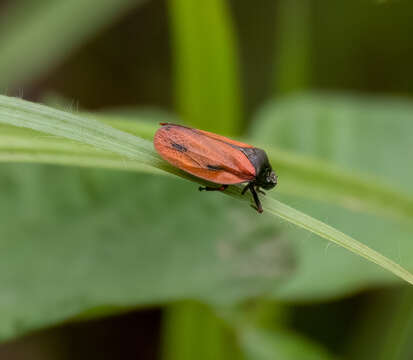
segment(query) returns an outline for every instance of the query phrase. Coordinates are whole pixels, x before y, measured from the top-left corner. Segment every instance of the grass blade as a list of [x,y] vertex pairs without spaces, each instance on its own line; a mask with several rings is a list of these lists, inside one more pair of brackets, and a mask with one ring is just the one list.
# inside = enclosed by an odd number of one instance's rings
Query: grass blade
[[[163,170],[193,181],[200,181],[165,164],[159,157],[154,150],[151,142],[128,133],[119,130],[95,120],[53,109],[42,105],[29,102],[16,98],[0,96],[0,123],[23,127],[72,140],[114,153],[121,157],[136,161],[156,171]],[[377,264],[413,285],[413,275],[399,265],[377,252],[328,225],[321,222],[274,199],[267,197],[263,202],[263,207],[267,212],[278,216],[298,226],[316,234],[323,238],[335,243],[372,262]],[[241,188],[232,185],[226,193],[242,201],[250,201],[249,197],[241,196]]]
[[[410,195],[384,184],[378,178],[349,173],[340,168],[314,158],[295,154],[270,147],[271,146],[258,146],[267,150],[271,162],[282,180],[276,191],[270,194],[280,194],[293,195],[339,205],[352,211],[369,213],[383,217],[390,217],[409,224],[413,216],[413,200]],[[132,171],[147,171],[152,172],[154,168],[143,165],[141,161],[137,161],[111,152],[99,150],[93,146],[81,145],[75,142],[64,139],[47,136],[22,128],[11,126],[0,125],[0,161],[28,162],[105,168]],[[105,123],[115,128],[148,140],[152,140],[158,125],[144,121],[125,121],[123,117],[100,115],[92,115],[92,119],[97,117]],[[160,166],[165,166],[164,170],[173,173],[179,172],[162,162]],[[145,120],[147,115],[137,114],[135,118]],[[146,143],[147,149],[152,149],[152,143]],[[160,170],[159,174],[167,174]]]

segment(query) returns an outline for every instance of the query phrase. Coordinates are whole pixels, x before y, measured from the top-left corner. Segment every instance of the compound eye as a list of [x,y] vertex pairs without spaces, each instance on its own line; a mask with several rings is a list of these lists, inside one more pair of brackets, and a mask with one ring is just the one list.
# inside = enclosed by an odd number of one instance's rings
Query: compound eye
[[267,181],[269,182],[276,183],[277,179],[276,175],[274,175],[276,174],[272,172],[268,177],[267,175]]

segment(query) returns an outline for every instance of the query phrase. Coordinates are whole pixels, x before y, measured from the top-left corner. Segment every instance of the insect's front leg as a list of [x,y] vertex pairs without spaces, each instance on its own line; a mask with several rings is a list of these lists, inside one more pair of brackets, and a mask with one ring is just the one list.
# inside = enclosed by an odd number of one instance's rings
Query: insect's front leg
[[267,194],[258,187],[256,187],[256,191],[261,194],[264,195],[265,195]]
[[203,187],[199,187],[199,191],[204,191],[202,190],[209,191],[223,191],[227,189],[228,185],[223,185],[217,188],[215,188],[207,186]]
[[263,211],[262,206],[257,193],[253,185],[254,184],[249,184],[249,188],[253,196],[255,204],[255,206],[252,205],[253,208],[259,212],[257,213],[262,213]]

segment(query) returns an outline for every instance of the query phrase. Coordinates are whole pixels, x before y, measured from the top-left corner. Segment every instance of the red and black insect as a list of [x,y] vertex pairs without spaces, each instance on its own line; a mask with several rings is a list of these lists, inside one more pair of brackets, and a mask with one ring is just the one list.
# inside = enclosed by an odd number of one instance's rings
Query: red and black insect
[[257,192],[266,195],[260,188],[269,190],[277,185],[277,177],[272,169],[265,151],[243,143],[212,133],[205,131],[168,123],[161,123],[162,127],[158,129],[154,137],[154,145],[156,150],[165,161],[195,176],[222,185],[218,187],[199,187],[199,190],[214,191],[223,191],[231,184],[248,183],[242,191],[243,195],[250,189],[255,202],[255,209],[261,214],[263,210]]

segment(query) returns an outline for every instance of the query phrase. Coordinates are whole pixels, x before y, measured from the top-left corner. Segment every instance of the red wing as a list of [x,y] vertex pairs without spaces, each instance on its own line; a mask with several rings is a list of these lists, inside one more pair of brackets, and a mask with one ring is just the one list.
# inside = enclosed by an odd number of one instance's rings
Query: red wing
[[218,135],[209,136],[211,133],[176,125],[169,124],[157,130],[154,139],[154,146],[163,159],[175,166],[193,175],[218,184],[233,184],[245,182],[252,180],[255,176],[255,168],[241,150],[235,148],[231,145],[241,146],[242,144]]
[[253,146],[245,143],[239,142],[229,138],[225,137],[221,135],[216,134],[202,130],[194,129],[192,129],[199,132],[207,136],[225,143],[233,145],[244,148],[253,148]]
[[161,125],[170,126],[178,128],[190,130],[192,132],[197,132],[206,135],[206,136],[220,141],[229,144],[244,148],[253,148],[254,146],[234,140],[221,135],[206,131],[192,128],[181,125],[174,124],[170,123],[161,123]]

